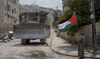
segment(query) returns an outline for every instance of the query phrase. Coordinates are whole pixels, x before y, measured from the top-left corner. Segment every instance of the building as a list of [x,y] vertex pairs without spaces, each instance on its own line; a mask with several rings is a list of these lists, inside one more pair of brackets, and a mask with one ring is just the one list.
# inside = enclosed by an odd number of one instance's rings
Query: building
[[0,32],[2,33],[6,33],[11,30],[13,30],[13,25],[18,24],[19,24],[19,0],[0,0]]
[[68,10],[67,3],[67,2],[70,0],[62,0],[63,4],[63,10],[64,12],[67,8]]

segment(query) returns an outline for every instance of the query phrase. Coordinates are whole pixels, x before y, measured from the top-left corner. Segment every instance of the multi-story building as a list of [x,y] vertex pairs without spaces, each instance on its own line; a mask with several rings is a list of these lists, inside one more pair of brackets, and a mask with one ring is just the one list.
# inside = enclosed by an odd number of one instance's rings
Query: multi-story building
[[13,25],[18,24],[19,24],[19,0],[0,0],[0,32],[4,32],[3,33],[7,32],[11,30],[13,30]]

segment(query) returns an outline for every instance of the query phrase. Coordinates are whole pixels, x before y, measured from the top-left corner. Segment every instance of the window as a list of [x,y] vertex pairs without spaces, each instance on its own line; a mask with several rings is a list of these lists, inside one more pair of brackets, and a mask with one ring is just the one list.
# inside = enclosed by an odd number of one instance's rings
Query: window
[[12,8],[12,13],[14,13],[14,10]]
[[12,0],[12,3],[14,3],[14,0]]
[[9,5],[7,5],[7,10],[10,11],[11,6]]
[[16,4],[16,0],[14,0],[14,4]]
[[5,5],[5,9],[6,11],[6,7]]
[[6,17],[6,12],[5,15]]
[[16,9],[14,7],[14,13],[16,13]]
[[8,19],[10,17],[8,14]]

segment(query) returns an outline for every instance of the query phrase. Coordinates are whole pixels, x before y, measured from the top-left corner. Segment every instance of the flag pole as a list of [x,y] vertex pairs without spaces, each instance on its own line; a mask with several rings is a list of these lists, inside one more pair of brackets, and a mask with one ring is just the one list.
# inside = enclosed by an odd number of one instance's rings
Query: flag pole
[[[76,12],[74,11],[75,12],[75,16],[77,23],[77,32],[79,30],[79,26],[78,17],[76,17]],[[79,38],[79,33],[78,36]]]
[[76,16],[76,12],[74,10],[76,20],[77,22],[77,31],[79,29],[78,24],[79,26],[78,22],[78,18]]

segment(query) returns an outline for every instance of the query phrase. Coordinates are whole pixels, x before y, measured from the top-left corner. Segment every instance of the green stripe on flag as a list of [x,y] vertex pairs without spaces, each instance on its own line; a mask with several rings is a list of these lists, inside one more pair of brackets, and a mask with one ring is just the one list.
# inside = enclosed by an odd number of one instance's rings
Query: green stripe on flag
[[64,28],[65,29],[60,29],[60,32],[64,32],[65,31],[71,27],[77,24],[71,23]]

